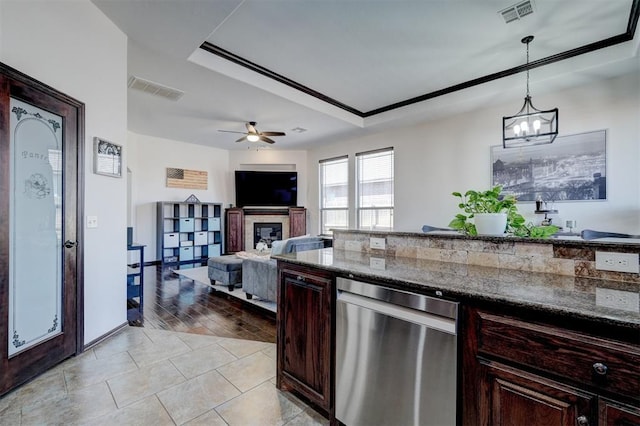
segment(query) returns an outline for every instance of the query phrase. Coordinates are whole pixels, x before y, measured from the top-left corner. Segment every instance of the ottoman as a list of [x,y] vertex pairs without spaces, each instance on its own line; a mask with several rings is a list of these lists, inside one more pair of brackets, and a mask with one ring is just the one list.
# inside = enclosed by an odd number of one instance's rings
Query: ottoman
[[209,258],[207,262],[208,268],[208,276],[213,286],[216,281],[228,286],[229,291],[233,291],[234,287],[242,284],[242,267],[243,259],[239,258],[234,255],[226,255]]

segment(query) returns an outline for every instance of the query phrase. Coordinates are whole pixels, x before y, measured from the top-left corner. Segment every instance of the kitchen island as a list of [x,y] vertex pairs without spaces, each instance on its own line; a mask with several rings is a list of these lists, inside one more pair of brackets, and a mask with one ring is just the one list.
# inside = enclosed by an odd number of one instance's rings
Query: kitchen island
[[[519,419],[537,419],[548,424],[640,424],[640,308],[638,300],[640,281],[638,274],[593,270],[594,251],[640,252],[640,245],[573,241],[537,241],[501,238],[470,238],[401,233],[379,233],[347,231],[336,235],[333,248],[279,256],[278,357],[278,387],[300,393],[335,423],[335,334],[336,278],[344,277],[399,290],[460,302],[462,314],[459,318],[458,424],[519,424]],[[369,242],[372,237],[385,239],[385,249],[372,248]]]

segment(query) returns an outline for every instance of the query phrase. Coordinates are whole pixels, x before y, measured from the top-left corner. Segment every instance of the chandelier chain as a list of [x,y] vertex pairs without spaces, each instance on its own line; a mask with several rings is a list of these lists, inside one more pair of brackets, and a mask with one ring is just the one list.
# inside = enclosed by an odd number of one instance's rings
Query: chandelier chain
[[530,97],[529,82],[529,42],[528,40],[526,44],[527,46],[526,62],[527,66],[527,74],[526,83],[527,97]]

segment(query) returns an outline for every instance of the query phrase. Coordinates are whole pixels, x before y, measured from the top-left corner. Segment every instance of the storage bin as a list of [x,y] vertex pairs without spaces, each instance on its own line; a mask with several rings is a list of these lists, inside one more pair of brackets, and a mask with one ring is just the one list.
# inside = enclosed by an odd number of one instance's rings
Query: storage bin
[[195,220],[192,218],[181,218],[179,221],[179,231],[182,232],[194,232],[194,224]]
[[220,218],[216,217],[212,217],[214,218],[209,218],[209,223],[208,230],[213,231],[219,231],[220,229],[221,224],[220,222]]
[[201,232],[203,231],[199,232],[194,233],[194,245],[199,246],[208,244],[207,243],[207,232]]
[[194,256],[193,255],[193,247],[181,247],[179,250],[179,260],[180,262],[193,260]]
[[179,246],[179,234],[177,233],[171,233],[167,234],[164,234],[164,245],[162,245],[166,248],[170,248],[177,247]]
[[212,244],[208,246],[208,257],[212,257],[221,256],[221,245],[219,244]]

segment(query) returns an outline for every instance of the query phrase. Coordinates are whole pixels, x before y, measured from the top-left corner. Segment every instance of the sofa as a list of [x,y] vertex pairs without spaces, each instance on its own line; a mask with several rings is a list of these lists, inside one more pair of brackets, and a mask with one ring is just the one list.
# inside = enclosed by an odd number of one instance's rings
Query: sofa
[[[242,263],[242,288],[245,293],[247,298],[250,299],[254,296],[258,297],[263,300],[272,301],[276,302],[277,282],[277,260],[270,258],[245,258]],[[303,236],[272,242],[271,255],[285,254],[299,252],[309,250],[321,249],[325,247],[325,240],[320,237]]]

